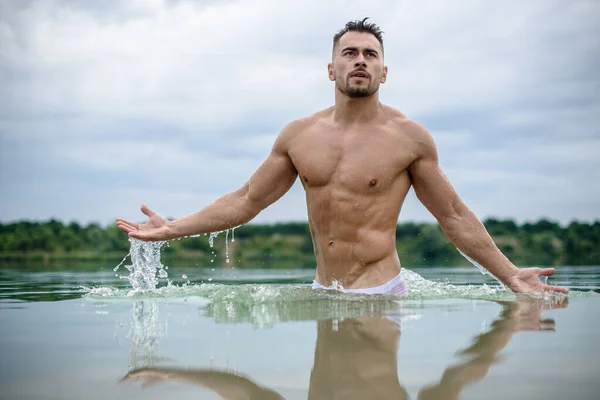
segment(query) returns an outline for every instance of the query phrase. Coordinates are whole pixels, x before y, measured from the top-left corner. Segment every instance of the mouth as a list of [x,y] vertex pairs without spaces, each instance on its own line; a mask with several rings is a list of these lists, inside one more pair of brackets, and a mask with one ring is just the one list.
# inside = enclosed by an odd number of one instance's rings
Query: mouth
[[367,73],[363,71],[358,71],[351,74],[350,78],[355,78],[368,79],[369,77],[368,73]]

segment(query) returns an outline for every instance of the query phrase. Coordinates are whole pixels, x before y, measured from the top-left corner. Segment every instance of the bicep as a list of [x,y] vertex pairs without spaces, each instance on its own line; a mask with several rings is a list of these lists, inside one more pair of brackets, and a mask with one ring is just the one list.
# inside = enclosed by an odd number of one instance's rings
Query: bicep
[[433,139],[429,133],[423,130],[421,136],[420,146],[417,158],[409,167],[409,172],[414,190],[417,197],[440,223],[447,219],[459,216],[466,210],[466,207],[459,197],[454,188],[439,165],[437,150]]
[[297,172],[291,160],[287,154],[280,149],[275,145],[268,157],[251,177],[245,185],[247,199],[255,204],[261,209],[265,208],[283,196],[292,186],[297,176]]
[[454,216],[462,212],[464,206],[455,190],[435,159],[428,159],[427,158],[417,160],[412,164],[409,170],[414,190],[417,197],[438,221]]

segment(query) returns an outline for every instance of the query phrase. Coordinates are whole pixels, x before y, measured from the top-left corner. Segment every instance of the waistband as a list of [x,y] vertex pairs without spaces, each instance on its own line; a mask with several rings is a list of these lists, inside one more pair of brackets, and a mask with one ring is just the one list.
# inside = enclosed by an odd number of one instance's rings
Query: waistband
[[341,286],[342,285],[337,286],[334,284],[329,287],[324,286],[314,281],[313,281],[312,289],[338,290],[344,292],[350,293],[371,294],[384,294],[394,292],[396,292],[395,288],[401,285],[405,287],[405,281],[402,275],[402,270],[397,276],[393,278],[389,281],[379,286],[366,288],[346,289]]

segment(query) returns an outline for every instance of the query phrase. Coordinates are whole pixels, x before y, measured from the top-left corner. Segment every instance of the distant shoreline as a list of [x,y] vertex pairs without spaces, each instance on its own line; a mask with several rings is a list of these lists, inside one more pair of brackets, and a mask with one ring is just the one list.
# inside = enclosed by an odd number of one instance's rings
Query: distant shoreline
[[[221,233],[211,246],[208,236],[189,237],[171,241],[163,248],[161,258],[167,263],[216,267],[305,268],[315,267],[315,258],[308,223],[292,222],[275,224],[247,224],[235,230],[235,241],[232,233]],[[20,263],[50,265],[85,263],[119,263],[129,252],[130,245],[127,235],[114,225],[103,228],[96,224],[85,226],[74,223],[66,225],[59,221],[51,220],[47,222],[32,222],[26,221],[0,225],[0,264]],[[487,219],[483,222],[500,250],[517,265],[569,266],[600,265],[600,221],[589,223],[574,222],[564,227],[555,222],[543,219],[536,222],[519,225],[510,220]],[[396,227],[397,247],[403,267],[436,267],[470,265],[449,241],[437,223],[402,223]]]

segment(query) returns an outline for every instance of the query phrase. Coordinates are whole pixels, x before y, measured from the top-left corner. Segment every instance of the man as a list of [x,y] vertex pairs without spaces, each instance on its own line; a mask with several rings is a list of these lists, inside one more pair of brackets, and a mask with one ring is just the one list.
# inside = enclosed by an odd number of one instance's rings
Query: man
[[309,222],[317,262],[315,288],[342,288],[349,292],[406,295],[407,289],[401,274],[401,265],[396,249],[395,231],[401,206],[412,184],[418,198],[436,218],[446,235],[459,250],[483,266],[514,292],[537,292],[549,290],[566,293],[566,289],[543,284],[538,276],[551,276],[555,270],[535,268],[518,269],[498,249],[482,224],[460,199],[438,165],[438,156],[433,138],[423,126],[407,118],[400,112],[379,102],[379,85],[386,82],[388,69],[383,62],[384,54],[381,28],[365,20],[348,23],[334,38],[332,61],[328,66],[329,79],[335,83],[335,105],[305,118],[291,122],[279,134],[267,159],[241,188],[224,196],[195,214],[173,221],[167,221],[143,204],[141,211],[150,218],[145,224],[137,224],[117,218],[118,227],[133,237],[144,240],[167,240],[184,236],[225,230],[249,222],[260,212],[285,194],[299,176],[306,193]]

